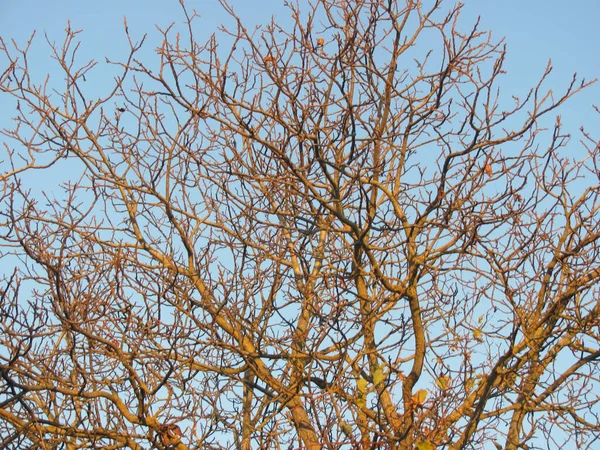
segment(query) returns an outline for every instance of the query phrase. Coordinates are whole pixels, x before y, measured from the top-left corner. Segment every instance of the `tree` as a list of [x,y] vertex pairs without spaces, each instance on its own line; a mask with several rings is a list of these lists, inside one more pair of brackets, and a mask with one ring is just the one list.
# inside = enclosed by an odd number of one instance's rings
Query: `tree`
[[[51,78],[39,83],[30,73],[26,47],[0,42],[9,65],[1,70],[0,91],[17,106],[13,123],[3,131],[1,250],[5,272],[1,281],[0,430],[3,448],[177,448],[435,449],[490,448],[592,447],[600,435],[598,394],[600,237],[597,139],[585,132],[580,143],[571,145],[554,110],[589,83],[575,77],[561,94],[544,88],[551,66],[522,98],[499,92],[505,49],[474,25],[464,33],[458,25],[459,6],[411,0],[316,1],[287,6],[293,26],[273,22],[252,32],[225,2],[234,24],[202,44],[193,37],[196,14],[182,5],[188,25],[181,35],[167,28],[155,62],[137,58],[144,43],[126,29],[130,57],[114,66],[120,72],[110,93],[91,99],[87,92],[95,62],[79,63],[77,32],[68,28],[63,46],[50,46],[66,82],[60,89]],[[46,190],[36,188],[40,176],[49,181]]]

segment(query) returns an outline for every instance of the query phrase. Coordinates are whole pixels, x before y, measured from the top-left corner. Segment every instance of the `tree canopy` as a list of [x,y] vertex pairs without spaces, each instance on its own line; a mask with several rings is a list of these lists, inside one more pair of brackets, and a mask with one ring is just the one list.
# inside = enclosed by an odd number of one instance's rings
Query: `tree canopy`
[[78,31],[68,29],[62,44],[49,47],[62,73],[39,79],[32,75],[27,46],[2,39],[0,47],[9,65],[0,69],[0,99],[15,104],[14,119],[2,129],[0,231],[0,447],[5,448],[201,449],[220,448],[386,449],[547,448],[592,448],[599,436],[600,281],[599,141],[584,130],[577,141],[564,131],[557,108],[590,83],[576,77],[559,93],[546,87],[550,63],[536,85],[519,93],[500,90],[506,48],[475,23],[465,27],[454,2],[403,0],[314,0],[286,4],[289,21],[248,29],[227,3],[221,3],[235,25],[221,28],[204,43],[195,38],[200,17],[182,2],[186,23],[182,30],[164,29],[154,59],[137,57],[150,43],[125,27],[129,57],[111,64],[118,73],[108,94],[93,97],[86,79],[99,67],[78,54]]

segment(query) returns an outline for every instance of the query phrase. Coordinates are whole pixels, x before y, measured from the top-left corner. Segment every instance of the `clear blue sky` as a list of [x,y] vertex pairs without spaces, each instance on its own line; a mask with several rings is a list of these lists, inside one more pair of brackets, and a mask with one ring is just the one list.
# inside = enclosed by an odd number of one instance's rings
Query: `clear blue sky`
[[[552,87],[559,89],[568,82],[573,72],[590,79],[600,77],[600,29],[597,22],[600,15],[600,1],[594,0],[464,0],[465,5],[462,23],[466,26],[481,15],[481,28],[492,30],[494,39],[505,38],[508,48],[507,68],[509,72],[505,79],[504,94],[521,93],[535,82],[542,72],[548,59],[552,59],[555,69],[552,79]],[[124,55],[123,16],[127,17],[132,36],[140,36],[146,32],[150,33],[148,51],[159,44],[154,24],[165,26],[174,21],[180,22],[183,16],[177,0],[106,0],[102,1],[62,0],[1,0],[0,5],[0,36],[23,43],[33,30],[38,30],[38,44],[43,44],[45,31],[51,40],[61,42],[68,19],[74,29],[82,29],[82,55],[103,62],[105,55],[115,60]],[[600,119],[592,114],[591,103],[600,104],[600,83],[562,109],[563,120],[574,131],[582,124],[591,129]],[[272,14],[283,15],[283,0],[231,0],[240,16],[251,23],[267,22]],[[208,35],[224,18],[217,0],[188,0],[187,5],[201,13],[203,30]],[[31,59],[40,74],[45,74],[49,63],[47,46],[39,45]],[[4,68],[4,60],[0,57],[0,66]],[[0,113],[0,121],[7,116]]]

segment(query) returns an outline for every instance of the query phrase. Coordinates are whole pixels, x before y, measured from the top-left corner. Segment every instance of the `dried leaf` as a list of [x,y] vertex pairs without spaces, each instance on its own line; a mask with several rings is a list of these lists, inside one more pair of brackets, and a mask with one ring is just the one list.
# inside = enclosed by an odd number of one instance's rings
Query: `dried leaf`
[[178,444],[181,440],[182,434],[180,427],[176,424],[170,424],[162,426],[159,431],[159,435],[162,442],[167,447]]
[[367,382],[365,379],[361,378],[360,377],[357,381],[357,388],[360,394],[361,393],[365,393],[367,389]]
[[382,371],[381,367],[379,367],[374,371],[373,376],[373,382],[374,386],[378,386],[384,379],[383,369]]
[[492,166],[488,163],[486,163],[485,168],[485,173],[489,176],[493,175],[492,174]]
[[423,389],[419,389],[413,396],[413,399],[415,403],[420,405],[424,403],[426,399],[428,394],[427,390]]
[[348,437],[352,437],[352,428],[347,422],[343,421],[341,421],[340,424],[340,428],[343,433]]
[[466,392],[470,392],[473,388],[475,385],[475,379],[471,378],[468,378],[465,384],[465,386]]
[[424,440],[426,441],[417,442],[416,445],[416,449],[419,450],[435,450],[436,447],[428,440]]
[[444,391],[448,389],[450,384],[450,379],[447,375],[443,375],[439,377],[435,380],[436,387],[437,386],[440,390]]

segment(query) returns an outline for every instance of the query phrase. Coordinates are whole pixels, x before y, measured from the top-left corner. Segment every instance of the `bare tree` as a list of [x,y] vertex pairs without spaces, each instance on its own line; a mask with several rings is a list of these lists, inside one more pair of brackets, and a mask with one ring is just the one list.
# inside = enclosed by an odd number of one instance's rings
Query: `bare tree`
[[456,24],[461,7],[413,0],[314,1],[288,7],[292,25],[273,23],[249,31],[227,3],[222,4],[234,22],[202,44],[193,37],[197,14],[182,6],[187,20],[183,33],[166,28],[156,61],[138,59],[145,39],[137,41],[126,28],[130,57],[113,65],[119,72],[110,94],[90,98],[85,80],[94,73],[95,62],[79,63],[77,32],[68,28],[63,45],[51,45],[52,55],[61,68],[64,86],[51,77],[39,82],[30,73],[27,46],[1,41],[8,62],[0,79],[3,102],[15,101],[14,121],[3,130],[1,233],[0,435],[2,448],[206,449],[215,448],[395,449],[532,448],[592,448],[600,436],[598,393],[600,237],[598,166],[600,151],[597,139],[584,131],[581,141],[570,143],[554,110],[589,83],[574,78],[561,94],[544,88],[550,64],[532,90],[505,95],[497,88],[506,50],[475,25],[465,31]]

